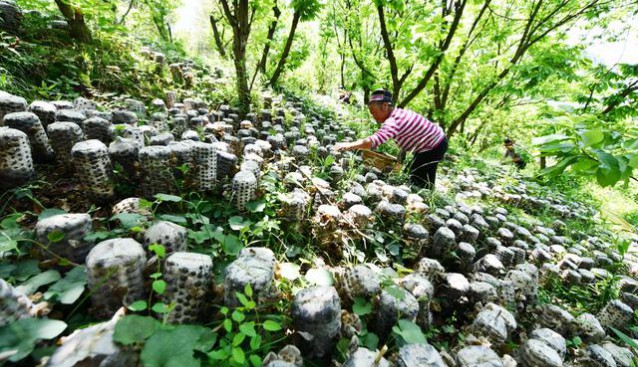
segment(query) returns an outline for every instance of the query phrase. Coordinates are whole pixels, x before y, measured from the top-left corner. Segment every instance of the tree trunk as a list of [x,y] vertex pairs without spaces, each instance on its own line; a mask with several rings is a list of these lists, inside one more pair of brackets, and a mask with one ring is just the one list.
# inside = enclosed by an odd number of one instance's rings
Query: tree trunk
[[436,58],[424,76],[413,90],[400,102],[399,106],[404,107],[416,97],[425,88],[443,60],[445,53],[449,47],[457,29],[464,11],[467,1],[465,0],[458,4],[455,13],[452,23],[449,28],[446,38],[439,46],[439,50],[440,54]]
[[299,11],[295,11],[293,18],[289,35],[285,45],[285,47],[277,66],[270,80],[269,84],[274,87],[276,84],[283,70],[293,42],[296,29],[301,15]]
[[266,71],[267,60],[271,44],[274,38],[275,33],[278,20],[281,14],[281,12],[276,3],[273,9],[275,17],[275,21],[274,19],[269,26],[267,36],[267,41],[266,41],[258,67],[259,70],[264,74]]
[[68,23],[71,37],[81,42],[89,43],[92,39],[91,33],[85,22],[83,13],[79,7],[73,6],[63,0],[55,0],[56,4]]
[[386,51],[386,55],[390,65],[392,84],[392,91],[394,100],[398,101],[402,85],[411,72],[412,68],[410,68],[399,78],[399,74],[397,62],[393,51],[393,47],[387,30],[383,6],[379,5],[377,8],[382,38]]
[[223,44],[221,37],[221,36],[217,27],[217,21],[212,13],[210,16],[210,21],[214,37],[214,39],[217,49],[219,53],[222,58],[226,58],[226,51]]
[[233,30],[233,58],[236,74],[236,84],[240,107],[242,113],[247,113],[250,109],[250,90],[248,84],[248,74],[246,66],[246,47],[250,33],[251,24],[249,14],[249,0],[240,0],[236,2],[233,10],[231,10],[228,0],[220,0],[226,17]]

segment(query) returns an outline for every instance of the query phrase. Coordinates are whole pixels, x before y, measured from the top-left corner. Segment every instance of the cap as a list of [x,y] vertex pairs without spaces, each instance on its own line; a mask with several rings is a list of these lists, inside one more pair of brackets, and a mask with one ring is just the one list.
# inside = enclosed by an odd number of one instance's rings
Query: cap
[[393,102],[392,97],[392,93],[384,89],[376,89],[372,94],[368,102],[368,103],[377,102],[386,102],[392,104]]

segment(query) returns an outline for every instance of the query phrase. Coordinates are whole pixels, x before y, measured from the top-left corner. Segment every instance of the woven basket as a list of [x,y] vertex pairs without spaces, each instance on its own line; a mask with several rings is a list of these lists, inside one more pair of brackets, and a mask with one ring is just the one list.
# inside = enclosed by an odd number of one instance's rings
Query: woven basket
[[362,155],[364,164],[375,167],[383,171],[390,170],[395,171],[400,165],[395,157],[382,153],[375,152],[370,150],[362,150]]

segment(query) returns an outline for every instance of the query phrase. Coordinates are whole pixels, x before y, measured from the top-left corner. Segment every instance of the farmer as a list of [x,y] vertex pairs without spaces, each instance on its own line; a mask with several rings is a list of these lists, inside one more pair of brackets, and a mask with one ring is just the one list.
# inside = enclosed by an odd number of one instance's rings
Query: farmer
[[523,169],[526,167],[526,163],[522,156],[515,151],[514,143],[511,139],[507,138],[504,141],[504,146],[506,150],[504,155],[503,160],[507,158],[511,159],[511,162],[515,164],[518,169]]
[[377,132],[369,137],[352,142],[343,142],[335,145],[334,150],[339,151],[362,149],[374,149],[393,137],[404,152],[414,152],[414,157],[410,165],[410,178],[413,184],[430,189],[434,188],[438,163],[442,160],[448,147],[448,142],[443,130],[437,125],[413,111],[394,107],[391,92],[381,89],[373,92],[368,103],[369,111],[377,122],[383,124]]

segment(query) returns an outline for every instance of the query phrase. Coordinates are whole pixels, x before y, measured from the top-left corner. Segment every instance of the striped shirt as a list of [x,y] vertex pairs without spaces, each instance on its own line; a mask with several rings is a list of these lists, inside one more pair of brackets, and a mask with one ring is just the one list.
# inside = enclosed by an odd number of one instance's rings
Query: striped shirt
[[433,123],[421,115],[413,111],[399,108],[394,108],[394,110],[378,131],[370,137],[373,149],[384,143],[393,137],[400,147],[407,152],[417,153],[434,149],[445,137],[444,131],[438,125]]

